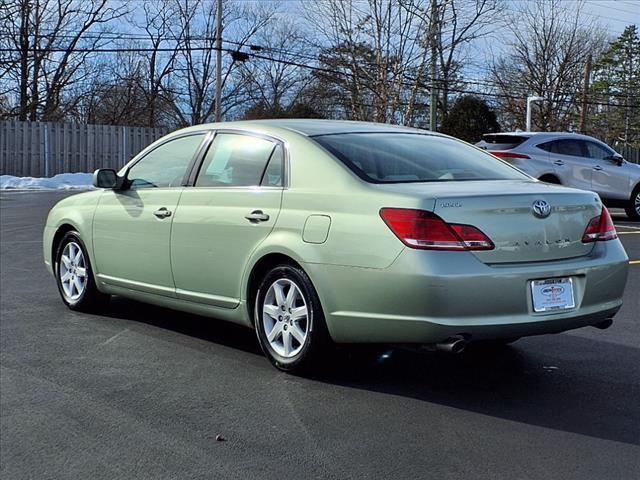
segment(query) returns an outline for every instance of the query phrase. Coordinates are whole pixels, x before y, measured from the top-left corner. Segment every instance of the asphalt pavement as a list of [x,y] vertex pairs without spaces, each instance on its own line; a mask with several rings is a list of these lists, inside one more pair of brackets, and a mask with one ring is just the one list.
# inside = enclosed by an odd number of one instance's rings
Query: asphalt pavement
[[3,479],[330,479],[368,478],[373,479],[640,479],[640,223],[631,223],[622,215],[614,215],[620,236],[632,261],[624,306],[610,329],[603,331],[590,327],[561,334],[527,338],[499,350],[472,350],[459,356],[402,349],[358,349],[338,354],[326,371],[312,378],[296,377],[275,371],[261,354],[253,332],[235,325],[115,298],[105,312],[97,316],[72,312],[64,306],[42,262],[41,232],[48,210],[64,193],[8,193],[0,195],[0,474]]

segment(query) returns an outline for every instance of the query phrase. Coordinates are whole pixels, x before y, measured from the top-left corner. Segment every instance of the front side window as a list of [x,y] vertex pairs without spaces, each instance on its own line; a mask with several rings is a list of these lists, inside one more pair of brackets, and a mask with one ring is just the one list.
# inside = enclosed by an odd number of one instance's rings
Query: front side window
[[437,182],[446,181],[518,179],[525,180],[529,177],[492,156],[455,139],[425,134],[401,133],[346,133],[342,134],[320,135],[312,138],[331,153],[364,180],[373,183]]
[[213,142],[206,155],[195,185],[197,187],[224,186],[256,186],[260,185],[267,164],[276,146],[274,142],[261,138],[248,135],[231,133],[222,133],[216,135]]
[[614,155],[614,152],[606,148],[605,147],[594,142],[586,142],[588,155],[590,158],[599,160],[606,159]]
[[132,188],[177,187],[181,185],[190,163],[206,134],[202,133],[182,137],[171,140],[161,145],[149,153],[129,169],[127,177]]

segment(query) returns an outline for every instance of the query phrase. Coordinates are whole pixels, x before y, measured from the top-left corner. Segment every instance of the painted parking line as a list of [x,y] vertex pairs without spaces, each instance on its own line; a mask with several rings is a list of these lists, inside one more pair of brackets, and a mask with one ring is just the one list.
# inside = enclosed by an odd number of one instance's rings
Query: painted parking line
[[622,232],[618,231],[617,234],[620,235],[631,235],[635,234],[636,235],[640,235],[640,231],[630,231],[632,232],[626,231]]
[[633,265],[640,264],[640,260],[631,260],[630,259],[629,264]]

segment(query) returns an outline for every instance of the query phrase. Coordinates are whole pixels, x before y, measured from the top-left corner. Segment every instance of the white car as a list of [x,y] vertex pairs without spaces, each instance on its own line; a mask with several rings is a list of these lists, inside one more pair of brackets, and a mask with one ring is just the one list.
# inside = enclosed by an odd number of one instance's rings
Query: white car
[[532,176],[543,181],[597,192],[607,206],[625,208],[627,215],[634,220],[640,220],[640,165],[628,162],[610,147],[597,139],[585,135],[557,132],[515,132],[505,133],[485,134],[483,140],[476,145],[486,150]]

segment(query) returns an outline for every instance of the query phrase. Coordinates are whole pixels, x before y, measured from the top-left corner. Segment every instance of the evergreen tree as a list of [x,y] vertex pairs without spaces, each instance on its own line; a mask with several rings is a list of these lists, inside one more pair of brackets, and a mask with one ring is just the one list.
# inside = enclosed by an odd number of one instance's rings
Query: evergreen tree
[[480,141],[484,133],[491,133],[499,131],[500,127],[497,121],[495,112],[490,108],[484,100],[472,95],[466,95],[457,98],[448,115],[443,122],[441,130],[442,132],[472,143]]
[[611,43],[594,65],[590,99],[592,102],[609,105],[593,105],[590,108],[592,112],[589,131],[612,145],[625,145],[640,147],[640,40],[637,26],[631,25],[626,28],[617,40]]

